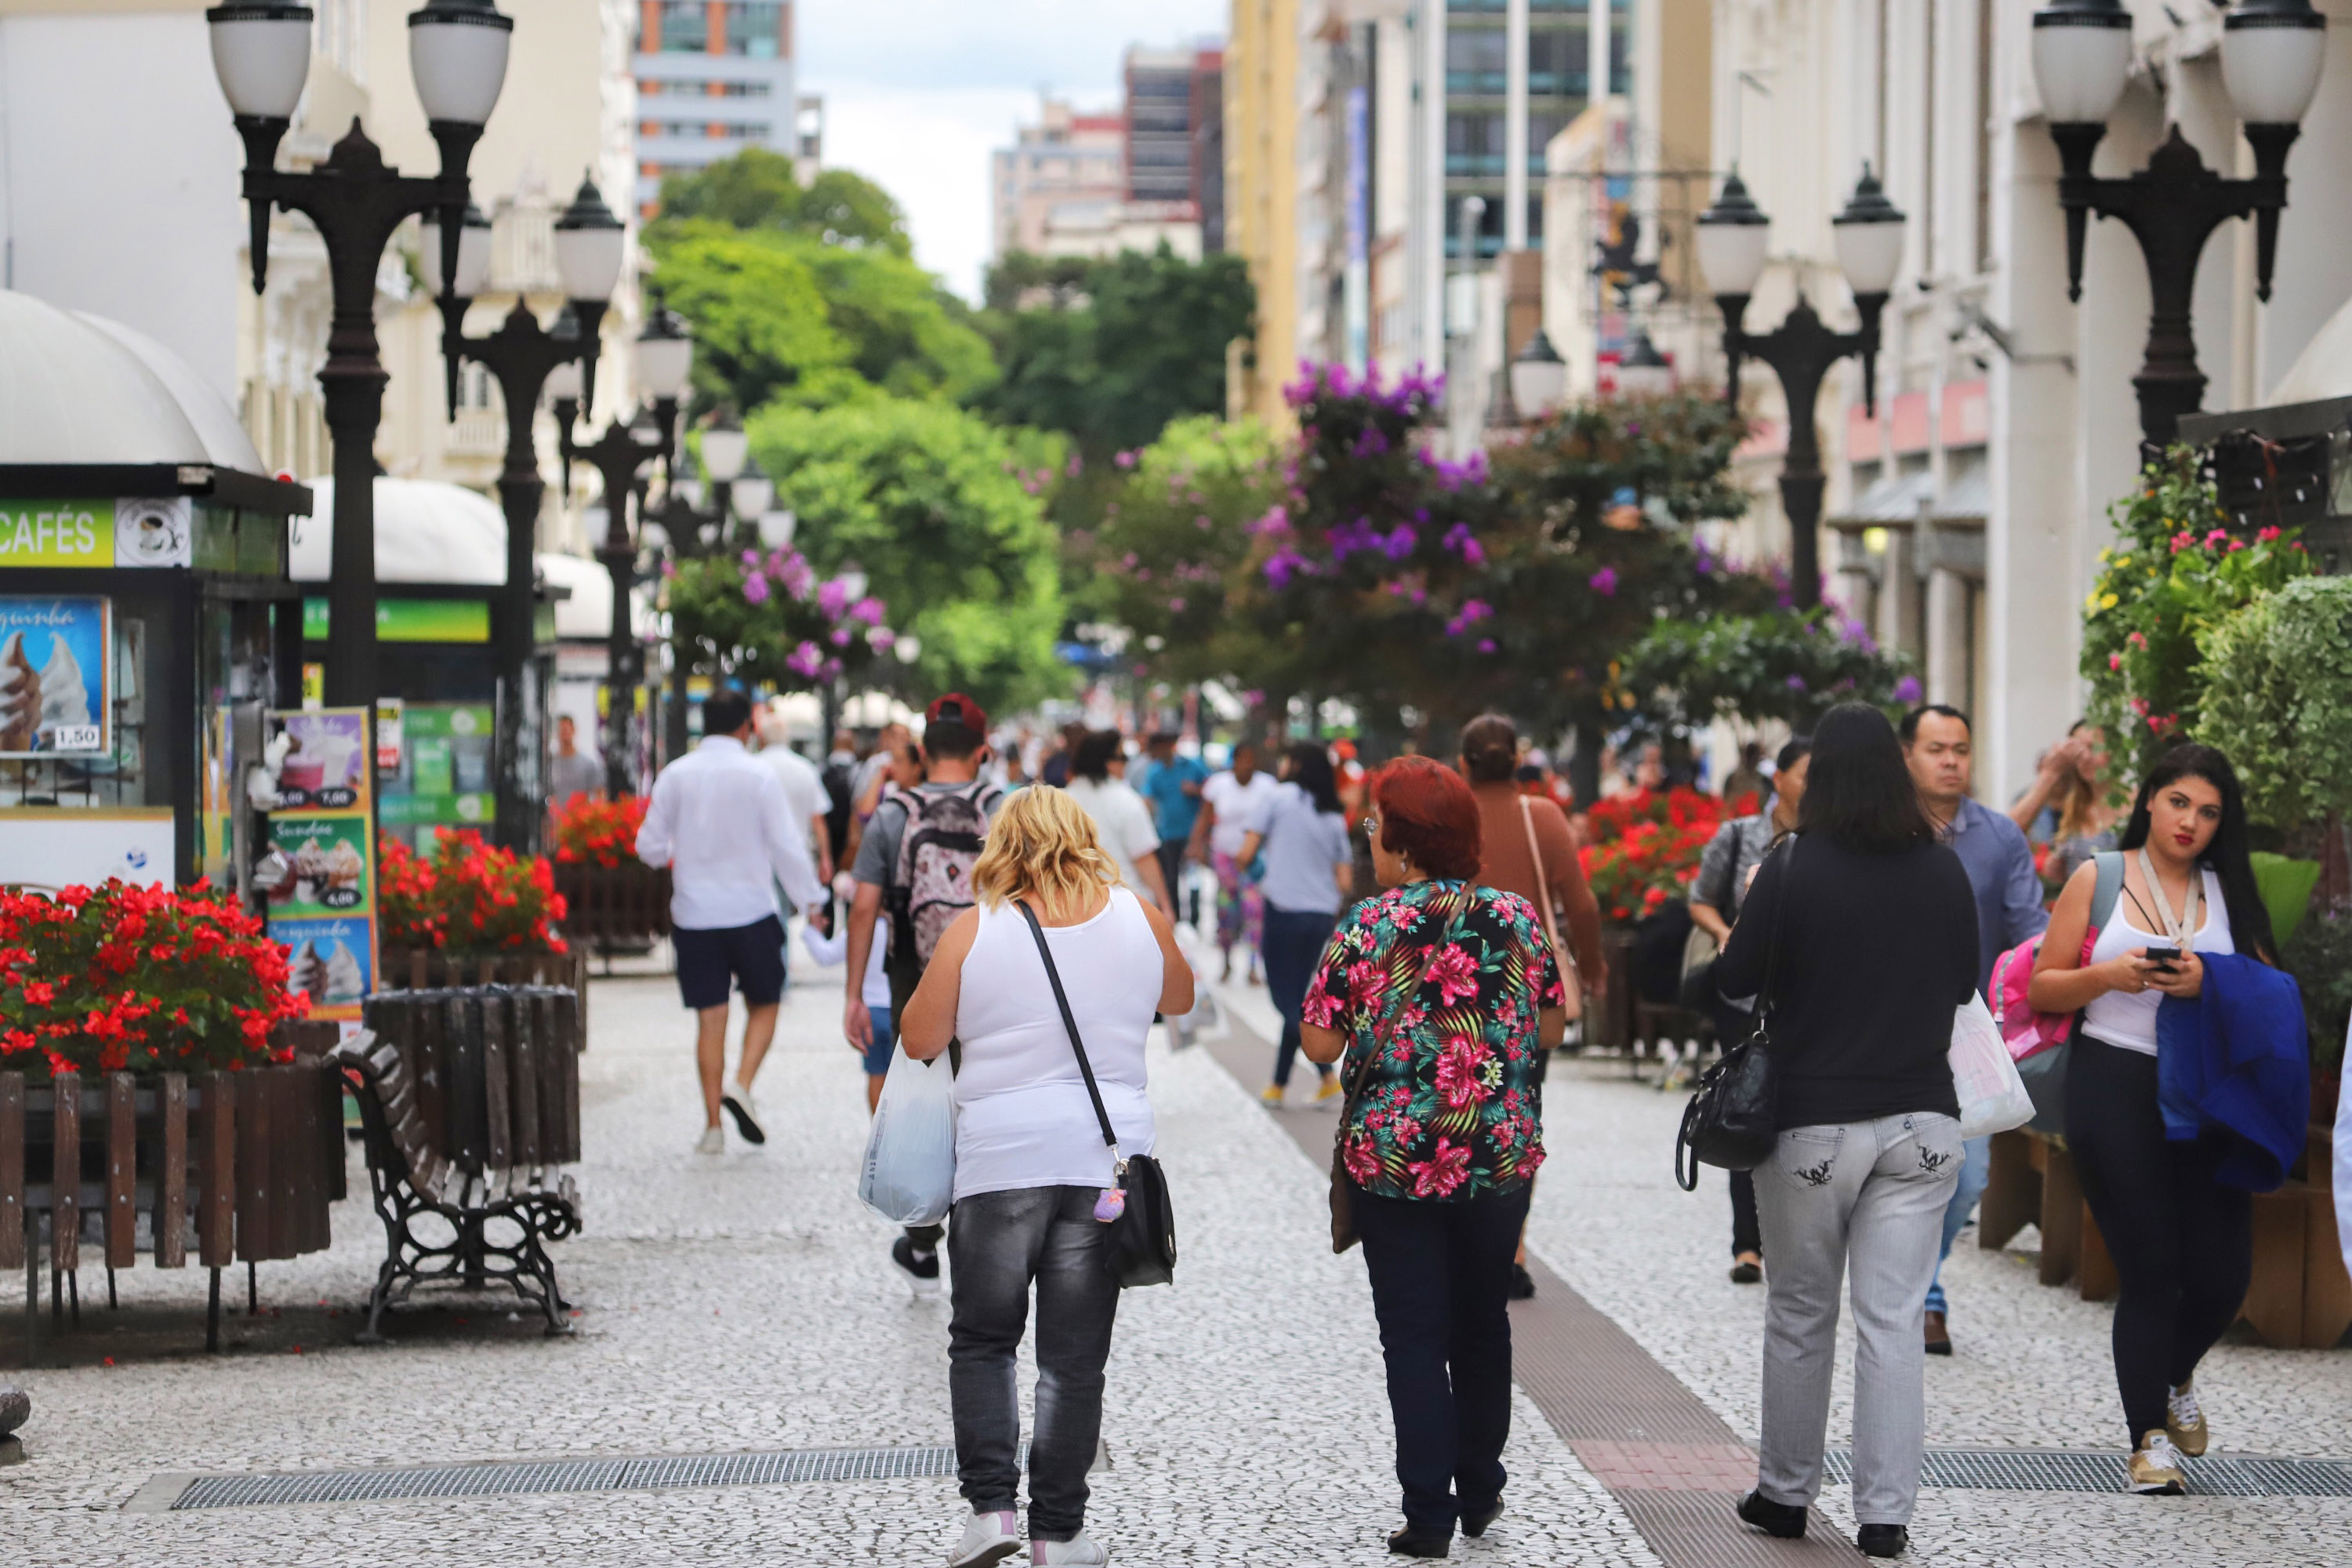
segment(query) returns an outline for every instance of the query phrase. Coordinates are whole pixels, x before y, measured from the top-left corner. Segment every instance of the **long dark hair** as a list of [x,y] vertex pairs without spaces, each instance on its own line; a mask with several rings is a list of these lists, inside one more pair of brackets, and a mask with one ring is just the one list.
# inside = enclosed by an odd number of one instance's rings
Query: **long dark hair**
[[2234,948],[2276,961],[2278,954],[2267,908],[2260,896],[2250,860],[2248,822],[2240,783],[2225,753],[2209,746],[2186,742],[2168,752],[2141,784],[2118,846],[2125,851],[2137,850],[2147,842],[2151,829],[2150,802],[2157,792],[2184,777],[2196,776],[2211,784],[2221,796],[2221,819],[2198,864],[2213,871],[2221,886]]
[[1844,847],[1866,853],[1895,853],[1935,839],[1935,829],[1921,806],[1893,725],[1880,710],[1864,703],[1846,702],[1832,708],[1812,731],[1811,760],[1799,815],[1799,832],[1822,837]]
[[1291,766],[1287,782],[1297,784],[1307,794],[1318,812],[1341,816],[1343,809],[1337,792],[1336,776],[1327,748],[1319,742],[1301,742],[1291,745],[1285,754]]

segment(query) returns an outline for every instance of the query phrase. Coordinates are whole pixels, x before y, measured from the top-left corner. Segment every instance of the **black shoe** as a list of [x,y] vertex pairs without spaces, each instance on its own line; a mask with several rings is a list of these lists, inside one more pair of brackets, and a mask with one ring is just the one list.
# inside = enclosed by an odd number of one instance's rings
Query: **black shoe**
[[1452,1536],[1451,1531],[1408,1525],[1389,1536],[1389,1551],[1393,1554],[1418,1558],[1442,1559],[1449,1556]]
[[1856,1541],[1857,1547],[1864,1555],[1875,1558],[1892,1558],[1903,1554],[1908,1548],[1907,1530],[1905,1526],[1882,1523],[1864,1523],[1859,1526]]
[[733,1120],[739,1134],[745,1142],[756,1145],[764,1144],[766,1138],[763,1127],[758,1119],[756,1106],[749,1089],[731,1082],[722,1089],[721,1105]]
[[1461,1510],[1459,1521],[1460,1533],[1468,1538],[1480,1538],[1504,1511],[1504,1500],[1499,1495],[1491,1501],[1476,1508],[1466,1508]]
[[1805,1534],[1808,1521],[1807,1510],[1764,1499],[1759,1491],[1751,1491],[1740,1500],[1737,1507],[1738,1515],[1743,1521],[1779,1539],[1800,1539]]
[[1737,1260],[1729,1271],[1729,1279],[1734,1283],[1747,1285],[1759,1283],[1763,1277],[1761,1266],[1758,1263],[1742,1259]]
[[1536,1294],[1536,1286],[1528,1270],[1524,1265],[1514,1263],[1508,1295],[1510,1300],[1518,1300],[1532,1299]]
[[918,1253],[911,1239],[903,1234],[893,1242],[891,1256],[894,1262],[916,1281],[936,1283],[940,1276],[940,1265],[937,1252]]

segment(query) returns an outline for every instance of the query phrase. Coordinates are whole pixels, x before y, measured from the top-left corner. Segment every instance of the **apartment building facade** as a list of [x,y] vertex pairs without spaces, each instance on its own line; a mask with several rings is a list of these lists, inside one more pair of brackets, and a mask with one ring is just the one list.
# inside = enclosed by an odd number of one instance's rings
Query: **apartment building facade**
[[658,205],[661,181],[670,174],[698,170],[753,146],[798,159],[803,156],[803,120],[814,114],[821,126],[821,105],[804,104],[794,89],[793,0],[635,0],[638,31],[634,72],[638,100],[636,205],[649,217]]

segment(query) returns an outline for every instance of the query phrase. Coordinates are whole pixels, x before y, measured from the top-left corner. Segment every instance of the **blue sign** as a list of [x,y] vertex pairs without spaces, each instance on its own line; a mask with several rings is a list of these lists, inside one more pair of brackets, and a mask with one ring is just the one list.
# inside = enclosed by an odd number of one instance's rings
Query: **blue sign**
[[102,596],[40,596],[0,595],[0,758],[104,754],[110,750],[112,671],[110,599]]

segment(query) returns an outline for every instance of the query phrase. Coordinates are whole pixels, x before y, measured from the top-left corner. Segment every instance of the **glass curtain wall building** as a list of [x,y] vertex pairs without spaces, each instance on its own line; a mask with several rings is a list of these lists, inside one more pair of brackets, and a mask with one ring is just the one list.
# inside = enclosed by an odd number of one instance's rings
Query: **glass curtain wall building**
[[658,206],[661,181],[667,174],[695,170],[756,145],[792,158],[802,151],[794,83],[792,0],[642,0],[635,72],[637,87],[638,203],[641,214],[650,217]]
[[[1477,239],[1477,255],[1492,258],[1504,249],[1507,116],[1507,0],[1446,0],[1444,47],[1444,256],[1459,258],[1463,201],[1475,195],[1486,203]],[[1589,103],[1591,83],[1588,0],[1529,0],[1527,133],[1528,244],[1540,247],[1545,146]],[[1611,0],[1611,93],[1632,92],[1630,58],[1633,0]]]

